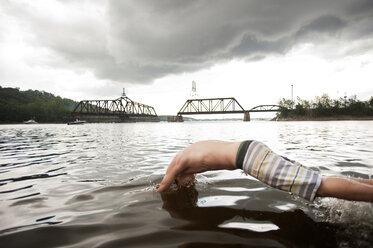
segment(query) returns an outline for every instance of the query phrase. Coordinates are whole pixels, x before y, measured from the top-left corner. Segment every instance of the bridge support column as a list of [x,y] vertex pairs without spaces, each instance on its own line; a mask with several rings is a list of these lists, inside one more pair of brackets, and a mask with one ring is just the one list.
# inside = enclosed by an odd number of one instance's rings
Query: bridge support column
[[178,116],[170,116],[166,119],[168,119],[168,122],[183,122],[183,117],[180,115],[176,115]]
[[243,121],[250,121],[250,112],[246,111],[244,113],[244,117]]
[[175,119],[176,122],[183,122],[184,121],[182,116],[181,115],[177,115]]

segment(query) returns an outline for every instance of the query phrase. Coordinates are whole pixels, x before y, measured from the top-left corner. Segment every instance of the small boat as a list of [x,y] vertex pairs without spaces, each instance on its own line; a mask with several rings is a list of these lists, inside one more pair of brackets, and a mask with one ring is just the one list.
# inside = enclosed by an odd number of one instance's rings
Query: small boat
[[38,124],[38,122],[34,121],[36,120],[31,119],[27,121],[24,121],[24,124]]
[[87,121],[81,120],[76,119],[76,120],[72,122],[68,122],[67,125],[75,125],[87,123],[85,122]]

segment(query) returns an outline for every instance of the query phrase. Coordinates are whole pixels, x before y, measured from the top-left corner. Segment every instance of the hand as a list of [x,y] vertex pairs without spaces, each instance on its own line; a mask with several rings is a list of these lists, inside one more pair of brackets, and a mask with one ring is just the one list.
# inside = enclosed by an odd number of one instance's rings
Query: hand
[[164,177],[158,189],[159,192],[165,191],[176,180],[178,184],[184,185],[193,182],[196,175],[194,174],[212,170],[218,170],[227,169],[231,170],[236,169],[235,161],[238,148],[240,144],[239,142],[208,141],[207,141],[202,141],[193,144],[178,153],[172,161],[168,168]]

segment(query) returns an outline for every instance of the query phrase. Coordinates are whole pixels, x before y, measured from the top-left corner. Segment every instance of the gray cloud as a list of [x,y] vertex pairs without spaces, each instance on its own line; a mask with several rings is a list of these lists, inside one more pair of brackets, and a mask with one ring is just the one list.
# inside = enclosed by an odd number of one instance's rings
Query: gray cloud
[[[82,68],[92,71],[98,78],[130,83],[148,83],[158,78],[171,74],[195,71],[234,59],[250,59],[255,60],[271,55],[282,55],[298,44],[305,42],[316,45],[337,39],[345,42],[371,38],[373,33],[373,2],[369,0],[316,0],[310,1],[288,0],[255,1],[235,0],[230,1],[218,0],[194,0],[190,1],[178,0],[144,0],[99,2],[98,9],[102,11],[95,15],[93,10],[82,17],[74,16],[70,19],[56,18],[46,13],[42,15],[30,7],[9,3],[3,8],[3,12],[11,16],[27,27],[32,36],[28,38],[32,45],[44,47],[51,50],[55,54],[55,58],[51,66],[58,66],[70,68]],[[67,8],[84,8],[89,1],[79,5],[75,1],[68,2],[60,1]]]
[[329,15],[325,15],[313,20],[309,23],[301,27],[294,35],[300,37],[305,36],[310,33],[332,35],[341,30],[347,26],[347,22],[344,20],[336,16]]

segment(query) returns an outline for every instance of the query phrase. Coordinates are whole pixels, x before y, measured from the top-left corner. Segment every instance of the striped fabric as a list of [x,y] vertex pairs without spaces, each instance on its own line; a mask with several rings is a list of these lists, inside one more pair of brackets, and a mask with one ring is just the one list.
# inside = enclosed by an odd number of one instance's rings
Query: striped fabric
[[243,141],[241,144],[237,154],[236,163],[237,167],[243,169],[245,173],[246,173],[271,186],[286,191],[291,192],[310,201],[314,200],[317,191],[321,183],[321,176],[316,172],[305,167],[298,162],[294,162],[278,155],[271,150],[263,143],[256,141]]

